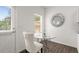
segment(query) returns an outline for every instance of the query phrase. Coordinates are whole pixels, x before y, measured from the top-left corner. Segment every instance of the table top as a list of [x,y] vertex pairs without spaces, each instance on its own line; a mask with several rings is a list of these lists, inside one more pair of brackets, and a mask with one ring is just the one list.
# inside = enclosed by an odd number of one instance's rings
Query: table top
[[35,38],[42,39],[53,39],[57,37],[37,37]]

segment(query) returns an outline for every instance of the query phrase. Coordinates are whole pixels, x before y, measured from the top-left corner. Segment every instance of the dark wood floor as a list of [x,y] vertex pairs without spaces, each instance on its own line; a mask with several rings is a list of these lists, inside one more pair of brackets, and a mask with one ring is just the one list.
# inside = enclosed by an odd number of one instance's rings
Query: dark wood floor
[[[45,41],[47,42],[47,46],[48,48],[47,50],[44,46],[43,49],[43,53],[78,53],[77,48],[72,47],[61,44],[49,41]],[[25,50],[21,51],[21,53],[28,53],[26,52],[28,51]],[[45,44],[45,42],[43,41],[40,43]]]
[[[72,47],[61,44],[49,41],[46,41],[47,43],[48,50],[45,50],[43,46],[43,50],[44,49],[46,53],[78,53],[77,48]],[[42,42],[44,44],[45,44],[43,40]]]

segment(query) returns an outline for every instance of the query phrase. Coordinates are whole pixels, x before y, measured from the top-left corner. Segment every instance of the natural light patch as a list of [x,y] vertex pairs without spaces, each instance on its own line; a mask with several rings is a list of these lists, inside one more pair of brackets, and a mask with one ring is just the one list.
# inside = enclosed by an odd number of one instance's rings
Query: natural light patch
[[37,14],[34,14],[34,21],[35,33],[39,33],[42,32],[42,16]]
[[0,30],[10,30],[11,28],[11,8],[7,6],[0,6]]

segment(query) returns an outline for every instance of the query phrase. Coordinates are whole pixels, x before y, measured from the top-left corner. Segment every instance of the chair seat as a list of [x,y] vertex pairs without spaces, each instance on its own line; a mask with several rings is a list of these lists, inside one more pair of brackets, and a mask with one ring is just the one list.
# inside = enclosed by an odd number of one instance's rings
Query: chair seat
[[40,50],[43,46],[44,45],[38,42],[34,41],[34,44],[36,48],[35,47],[36,51],[35,49],[36,53],[38,51],[40,51]]

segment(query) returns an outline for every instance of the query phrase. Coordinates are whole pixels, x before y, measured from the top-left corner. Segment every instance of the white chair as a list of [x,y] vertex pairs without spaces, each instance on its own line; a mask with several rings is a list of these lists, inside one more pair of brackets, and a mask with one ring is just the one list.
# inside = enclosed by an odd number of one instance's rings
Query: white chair
[[33,42],[34,37],[33,33],[27,32],[23,32],[25,42],[26,50],[30,53],[35,53],[40,51],[43,46],[44,45],[38,42],[34,41]]

